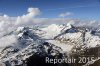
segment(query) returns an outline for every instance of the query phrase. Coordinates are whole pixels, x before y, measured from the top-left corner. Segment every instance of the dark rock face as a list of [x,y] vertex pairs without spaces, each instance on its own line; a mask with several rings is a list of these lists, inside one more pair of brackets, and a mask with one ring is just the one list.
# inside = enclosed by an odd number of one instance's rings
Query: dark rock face
[[[59,47],[47,42],[42,43],[44,44],[35,44],[35,43],[30,45],[25,49],[23,49],[25,50],[15,56],[14,58],[9,58],[9,60],[5,61],[6,66],[68,66],[68,64],[55,64],[51,63],[53,64],[49,63],[46,63],[46,57],[50,58],[51,59],[60,59],[64,57],[64,54],[60,52],[63,50]],[[25,57],[28,56],[30,57]]]
[[92,30],[94,31],[91,31],[91,34],[95,35],[96,31]]
[[91,66],[99,66],[100,64],[100,60],[98,60],[93,63],[94,64],[88,65]]
[[[27,60],[27,64],[26,62],[27,66],[70,66],[67,64],[56,64],[50,63],[46,63],[45,58],[46,60],[46,56],[45,55],[44,57],[36,54],[32,56],[28,59]],[[56,58],[52,56],[47,56],[47,57],[52,58]]]

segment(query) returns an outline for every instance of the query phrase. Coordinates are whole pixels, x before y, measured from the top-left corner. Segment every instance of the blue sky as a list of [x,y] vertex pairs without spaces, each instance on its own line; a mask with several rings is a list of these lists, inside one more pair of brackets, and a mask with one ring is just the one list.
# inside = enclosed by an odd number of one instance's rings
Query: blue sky
[[93,19],[100,20],[100,0],[0,0],[0,14],[3,15],[1,14],[6,14],[10,16],[19,16],[27,13],[27,9],[30,7],[35,7],[40,9],[41,13],[41,15],[37,17],[44,18],[58,18],[59,16],[59,14],[67,12],[70,12],[74,14],[71,16],[66,16],[66,18],[72,18],[87,19]]

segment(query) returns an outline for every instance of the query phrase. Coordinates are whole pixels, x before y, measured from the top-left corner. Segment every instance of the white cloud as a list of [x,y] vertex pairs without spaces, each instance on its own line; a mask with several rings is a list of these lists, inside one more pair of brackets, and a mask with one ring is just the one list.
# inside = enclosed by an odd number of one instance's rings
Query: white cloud
[[35,23],[33,22],[32,22],[34,17],[40,14],[40,10],[37,8],[28,8],[27,12],[29,13],[26,14],[21,16],[15,17],[11,17],[5,14],[2,16],[0,16],[0,37],[1,37],[7,33],[8,33],[18,27],[21,26],[33,25]]
[[[55,18],[51,19],[47,18],[36,18],[34,17],[40,14],[40,10],[37,8],[28,8],[27,12],[28,13],[21,16],[15,17],[11,17],[7,15],[0,16],[0,38],[4,35],[12,31],[18,27],[25,26],[33,26],[35,24],[49,24],[56,23],[61,24],[70,22],[74,24],[75,21],[75,24],[78,23],[82,25],[84,24],[82,23],[87,24],[86,22],[82,22],[81,20],[77,19],[69,19],[63,18],[65,19],[59,18]],[[68,12],[60,14],[60,16],[65,17],[65,16],[74,15],[72,14],[73,13]],[[92,22],[93,24],[95,23],[93,22]]]
[[33,18],[34,17],[40,14],[40,10],[37,8],[28,8],[28,12],[27,10],[28,13],[26,15],[18,16],[16,21],[16,25],[17,25],[21,24],[19,25],[24,24],[26,23],[29,24],[29,21],[30,23]]
[[58,16],[60,17],[64,17],[73,15],[73,13],[69,12],[64,12],[66,13],[62,13]]
[[53,19],[47,18],[35,18],[37,19],[33,19],[34,24],[43,24],[41,25],[46,24],[54,24],[52,23],[59,24],[67,24],[69,22],[74,24],[74,22],[79,22],[81,20],[77,19],[71,19],[63,18],[65,19],[59,18],[51,18]]
[[17,43],[17,39],[14,35],[10,35],[8,36],[7,36],[0,38],[0,49],[4,47],[11,46],[13,46],[14,43]]
[[[15,35],[3,36],[11,32],[12,31],[13,31],[18,27],[29,26],[33,26],[35,24],[40,24],[41,25],[46,24],[50,24],[54,23],[57,24],[55,23],[60,24],[64,24],[69,23],[77,25],[87,25],[88,22],[88,26],[90,24],[94,26],[95,24],[95,26],[100,25],[100,24],[96,23],[98,22],[94,20],[95,21],[89,21],[91,22],[87,21],[82,21],[78,19],[69,19],[63,18],[65,19],[59,18],[55,18],[51,19],[47,18],[36,18],[34,17],[40,14],[40,10],[37,8],[28,8],[27,12],[28,13],[21,16],[15,17],[11,17],[5,14],[2,16],[0,16],[0,48],[3,47],[11,45],[14,45],[12,44],[17,42],[17,39]],[[68,12],[60,14],[60,17],[63,17],[73,15],[73,13]]]
[[[11,17],[5,14],[2,16],[0,16],[0,48],[5,47],[11,45],[12,45],[17,42],[17,37],[16,39],[15,35],[6,35],[7,34],[16,29],[17,27],[22,26],[28,26],[29,24],[29,26],[34,24],[33,19],[34,17],[40,14],[40,10],[37,8],[28,8],[27,12],[29,13],[26,14],[21,16],[15,17]],[[5,34],[6,36],[4,36]]]

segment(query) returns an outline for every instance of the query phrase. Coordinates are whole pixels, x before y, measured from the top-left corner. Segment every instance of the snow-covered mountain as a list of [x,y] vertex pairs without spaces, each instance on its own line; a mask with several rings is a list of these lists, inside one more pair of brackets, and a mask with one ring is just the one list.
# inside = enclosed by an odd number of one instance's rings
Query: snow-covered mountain
[[[100,51],[98,51],[100,46],[100,43],[99,30],[92,30],[85,27],[74,26],[70,24],[59,25],[55,24],[52,24],[44,27],[19,27],[14,30],[10,33],[5,35],[1,38],[0,39],[0,65],[3,66],[43,66],[41,65],[48,66],[68,66],[66,65],[71,66],[70,64],[64,65],[65,64],[61,65],[57,64],[58,65],[52,64],[44,64],[45,60],[41,60],[41,59],[45,59],[45,57],[56,58],[65,58],[69,57],[69,58],[73,57],[77,59],[76,56],[78,56],[83,55],[87,57],[87,56],[91,56],[95,57],[98,56],[99,58],[100,54],[99,56]],[[93,60],[91,60],[84,64],[80,64],[79,66],[85,65],[86,66],[87,64],[87,63],[91,66],[90,62]],[[98,58],[94,58],[94,62],[100,59]],[[88,53],[87,51],[88,49]],[[38,62],[39,60],[39,64]]]

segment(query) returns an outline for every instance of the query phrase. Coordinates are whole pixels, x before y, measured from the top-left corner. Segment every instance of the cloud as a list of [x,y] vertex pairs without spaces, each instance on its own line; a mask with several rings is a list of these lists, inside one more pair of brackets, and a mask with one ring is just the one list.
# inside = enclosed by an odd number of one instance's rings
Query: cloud
[[[11,45],[12,45],[17,42],[17,39],[15,35],[6,35],[7,34],[16,29],[17,27],[22,26],[26,26],[30,25],[28,26],[35,24],[31,21],[33,21],[33,17],[34,18],[38,15],[40,14],[40,10],[37,8],[28,8],[27,12],[28,13],[21,16],[15,17],[11,17],[5,14],[2,16],[0,16],[0,48],[5,47]],[[5,34],[6,36],[4,36]]]
[[11,31],[20,26],[26,26],[35,24],[31,21],[33,21],[33,17],[34,18],[38,15],[40,14],[40,10],[37,8],[28,8],[27,12],[28,13],[21,16],[15,17],[11,17],[5,14],[2,16],[0,16],[0,37],[1,37],[7,33],[11,32]]
[[40,10],[37,8],[28,8],[27,12],[28,12],[26,15],[18,16],[16,21],[16,25],[17,25],[21,24],[19,25],[27,23],[28,25],[29,21],[30,23],[33,18],[34,17],[40,14]]
[[[28,8],[27,12],[28,13],[21,16],[15,17],[11,17],[5,14],[0,16],[0,48],[2,48],[8,46],[12,46],[14,43],[14,45],[17,44],[17,40],[16,35],[6,35],[8,34],[16,29],[18,28],[16,27],[25,26],[33,26],[34,25],[34,21],[36,18],[35,17],[39,15],[40,15],[40,10],[37,8]],[[39,20],[40,19],[36,20],[38,23]]]
[[[18,27],[31,26],[33,26],[35,24],[41,25],[46,24],[50,24],[54,23],[59,24],[65,24],[69,22],[73,24],[77,24],[84,25],[82,24],[86,25],[87,23],[87,21],[82,21],[78,19],[71,19],[63,18],[65,19],[59,18],[51,18],[53,19],[47,18],[36,18],[36,16],[40,15],[41,12],[40,11],[38,8],[28,8],[27,12],[28,13],[21,16],[15,17],[11,17],[5,14],[6,15],[0,16],[0,38],[4,35],[12,31]],[[73,15],[73,13],[69,12],[65,12],[67,13],[62,13],[61,12],[60,17],[63,17]],[[94,20],[91,25],[95,23]]]
[[[42,25],[55,23],[56,24],[63,24],[70,23],[78,26],[83,25],[81,26],[86,25],[84,26],[89,25],[95,26],[100,25],[98,21],[98,24],[97,21],[93,20],[89,21],[83,21],[79,19],[72,19],[62,18],[64,19],[60,18],[51,18],[53,19],[47,18],[36,18],[36,16],[40,15],[41,12],[40,11],[38,8],[28,8],[27,12],[28,13],[21,16],[15,17],[11,17],[5,14],[2,16],[0,16],[0,48],[7,46],[12,45],[15,43],[16,44],[17,43],[17,39],[15,35],[6,35],[9,34],[12,30],[13,32],[16,28],[20,27],[33,26],[34,26],[34,24]],[[58,16],[63,17],[74,15],[72,14],[74,13],[69,12],[65,12],[67,13],[62,13]],[[4,36],[5,35],[7,36]]]
[[44,24],[48,25],[49,24],[54,24],[52,23],[57,24],[65,24],[69,23],[69,22],[74,24],[74,22],[79,22],[81,20],[77,19],[71,19],[63,18],[65,19],[59,18],[50,18],[52,19],[48,18],[37,18],[33,19],[34,24],[42,25],[46,25]]
[[14,43],[17,43],[17,37],[16,39],[15,35],[11,35],[7,36],[0,38],[0,49],[4,47],[11,46],[13,46]]
[[64,12],[66,13],[62,13],[58,16],[61,17],[72,16],[74,14],[70,12]]
[[[63,18],[65,19],[59,18],[51,18],[53,19],[47,18],[34,18],[39,15],[40,15],[41,12],[40,11],[38,8],[28,8],[27,12],[28,13],[21,16],[15,17],[11,17],[5,14],[2,16],[0,16],[0,37],[1,37],[6,34],[10,32],[18,27],[23,26],[21,27],[28,26],[33,26],[35,24],[43,24],[41,25],[46,24],[50,24],[54,23],[61,24],[65,24],[69,22],[74,24],[74,22],[80,25],[87,25],[87,22],[87,21],[83,21],[78,19],[71,19]],[[62,17],[69,16],[73,15],[73,13],[69,12],[64,12],[66,13],[62,13],[58,16]],[[91,22],[93,23],[89,22],[89,20],[88,23],[92,23],[90,24],[92,25],[97,22],[93,21]]]

